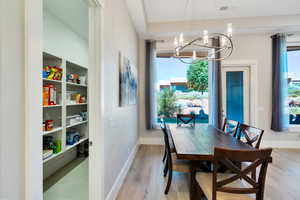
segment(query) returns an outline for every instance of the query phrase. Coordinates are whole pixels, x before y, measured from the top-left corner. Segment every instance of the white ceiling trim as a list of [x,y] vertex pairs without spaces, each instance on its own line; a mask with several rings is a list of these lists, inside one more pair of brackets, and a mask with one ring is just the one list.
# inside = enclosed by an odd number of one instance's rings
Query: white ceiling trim
[[132,19],[132,21],[135,26],[137,32],[141,38],[144,38],[147,32],[147,19],[143,1],[141,0],[126,0],[128,9]]

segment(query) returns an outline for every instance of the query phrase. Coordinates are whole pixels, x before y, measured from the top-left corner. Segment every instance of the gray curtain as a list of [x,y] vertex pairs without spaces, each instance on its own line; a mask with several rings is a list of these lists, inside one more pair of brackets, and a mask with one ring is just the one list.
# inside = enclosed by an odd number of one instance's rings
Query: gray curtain
[[281,34],[278,34],[271,36],[272,40],[272,98],[272,116],[271,129],[275,131],[283,131],[287,130],[289,125],[288,102],[287,98],[288,92],[288,78],[287,53],[286,40],[286,36]]
[[[211,80],[210,84],[211,82],[210,93],[211,97],[210,102],[211,100],[210,107],[210,123],[217,128],[222,128],[223,119],[222,102],[222,89],[221,82],[222,84],[221,77],[221,61],[210,61],[209,64],[211,75],[210,73]],[[212,41],[213,46],[219,46],[220,43],[219,38],[214,38]],[[220,58],[220,53],[216,53],[215,59],[216,58]]]
[[156,98],[155,92],[156,74],[155,57],[156,59],[156,41],[146,41],[146,48],[145,55],[146,53],[145,72],[145,100],[146,122],[146,126],[147,130],[156,128],[156,120],[155,122],[156,116],[156,108],[155,104]]

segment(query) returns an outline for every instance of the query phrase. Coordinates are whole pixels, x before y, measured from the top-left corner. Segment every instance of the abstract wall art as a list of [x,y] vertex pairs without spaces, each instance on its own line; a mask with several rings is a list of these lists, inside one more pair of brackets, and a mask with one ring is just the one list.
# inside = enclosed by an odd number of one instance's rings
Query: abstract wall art
[[123,57],[121,53],[120,52],[119,59],[120,63],[119,80],[119,104],[121,107],[129,105],[135,105],[137,102],[137,71],[136,66],[135,68],[127,57]]

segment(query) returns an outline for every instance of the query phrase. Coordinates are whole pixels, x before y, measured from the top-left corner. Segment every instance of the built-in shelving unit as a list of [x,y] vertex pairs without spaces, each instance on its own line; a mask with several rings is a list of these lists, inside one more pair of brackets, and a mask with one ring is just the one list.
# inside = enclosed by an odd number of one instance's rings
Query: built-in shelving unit
[[88,140],[87,136],[86,138],[84,138],[80,139],[80,141],[72,145],[66,145],[66,148],[60,152],[56,154],[54,154],[51,156],[43,160],[43,163],[45,163],[59,156],[68,151],[74,147],[75,147],[80,144]]
[[[60,58],[44,52],[43,55],[43,66],[54,66],[58,67],[62,69],[62,80],[50,80],[46,78],[43,78],[43,85],[51,84],[55,87],[56,91],[56,105],[43,105],[43,121],[48,120],[53,120],[53,128],[49,131],[43,131],[43,139],[50,136],[53,141],[61,141],[61,151],[57,153],[52,154],[51,156],[44,159],[43,162],[44,163],[48,162],[53,159],[63,155],[64,153],[84,142],[88,141],[89,136],[88,131],[88,106],[87,102],[88,96],[88,89],[87,80],[88,70],[87,68],[71,62],[63,58]],[[80,134],[80,140],[72,145],[67,145],[67,136],[69,132],[76,133]],[[68,116],[83,116],[86,118],[76,121],[76,120],[71,123],[67,123]],[[75,83],[67,79],[67,75],[74,74],[78,75],[81,79]],[[82,97],[78,103],[78,95]],[[76,95],[76,100],[72,99]],[[44,143],[42,148],[44,149]],[[80,81],[83,80],[83,83]]]

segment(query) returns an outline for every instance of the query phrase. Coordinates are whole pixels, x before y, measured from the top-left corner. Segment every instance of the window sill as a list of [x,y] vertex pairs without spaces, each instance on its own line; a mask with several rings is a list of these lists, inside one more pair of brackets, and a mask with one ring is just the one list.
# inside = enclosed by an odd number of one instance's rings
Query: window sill
[[298,125],[290,125],[288,131],[288,132],[295,133],[300,133],[300,124]]

